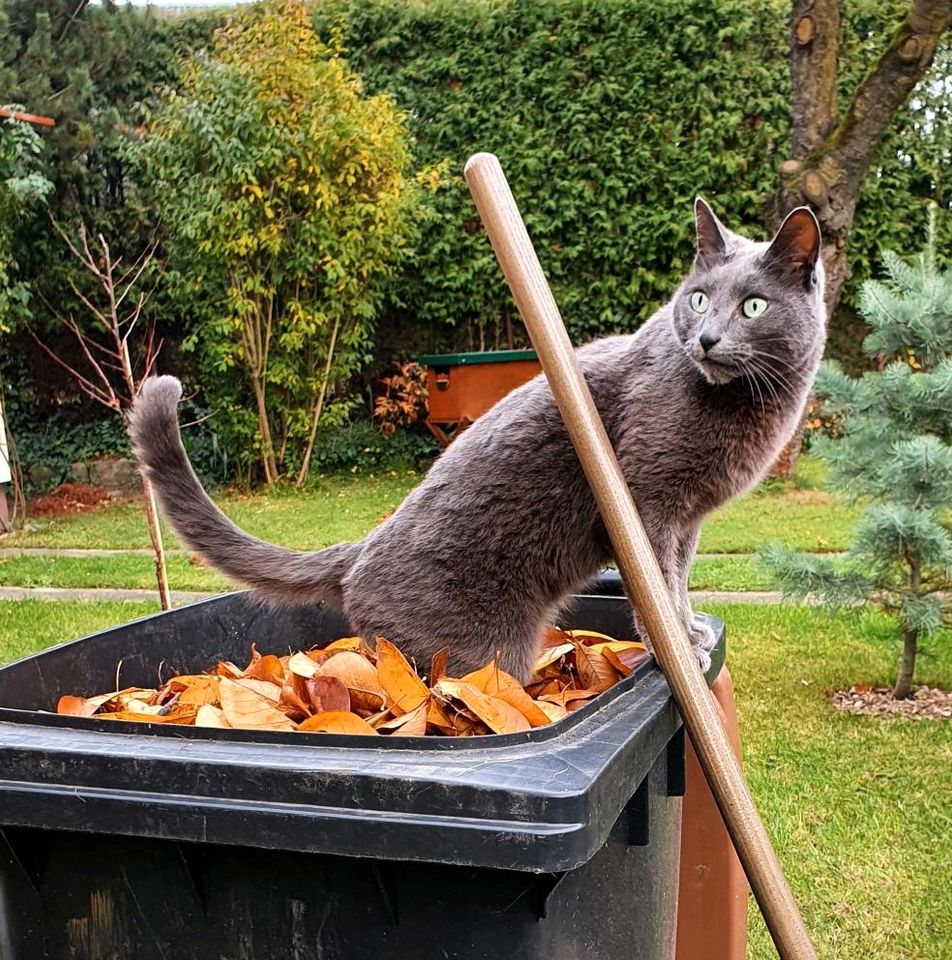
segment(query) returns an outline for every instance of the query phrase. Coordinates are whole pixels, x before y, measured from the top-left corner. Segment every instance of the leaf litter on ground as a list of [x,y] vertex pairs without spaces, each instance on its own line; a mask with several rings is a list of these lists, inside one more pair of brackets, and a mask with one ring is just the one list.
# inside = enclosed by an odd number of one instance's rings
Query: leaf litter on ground
[[57,713],[76,717],[225,729],[386,736],[468,736],[522,732],[561,720],[630,674],[649,657],[643,643],[615,639],[593,631],[548,629],[533,673],[526,686],[500,668],[498,656],[483,667],[460,678],[447,676],[447,650],[437,653],[422,676],[393,642],[378,637],[373,646],[360,637],[344,637],[322,647],[280,655],[260,653],[252,643],[250,662],[243,668],[230,661],[221,661],[205,674],[173,676],[157,688],[132,687],[88,697],[68,695],[59,698]]

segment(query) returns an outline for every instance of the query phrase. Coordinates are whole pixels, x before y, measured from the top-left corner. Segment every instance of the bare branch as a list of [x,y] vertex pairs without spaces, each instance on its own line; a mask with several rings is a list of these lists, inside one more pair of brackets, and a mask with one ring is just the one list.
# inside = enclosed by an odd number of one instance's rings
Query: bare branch
[[114,391],[107,393],[58,356],[51,348],[36,335],[32,328],[28,328],[31,335],[39,347],[59,365],[70,373],[76,380],[82,390],[94,399],[113,409],[119,409]]
[[110,319],[97,308],[77,287],[72,277],[67,279],[70,287],[83,304],[103,325],[109,331],[111,324]]

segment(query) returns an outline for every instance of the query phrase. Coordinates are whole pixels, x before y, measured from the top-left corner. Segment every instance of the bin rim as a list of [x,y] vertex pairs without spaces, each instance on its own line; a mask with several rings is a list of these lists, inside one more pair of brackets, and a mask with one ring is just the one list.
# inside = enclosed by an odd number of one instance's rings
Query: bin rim
[[[139,721],[98,720],[94,717],[84,718],[47,711],[5,707],[0,704],[0,722],[4,722],[142,737],[153,736],[222,742],[305,745],[309,743],[345,747],[369,747],[364,736],[330,733],[308,733],[183,726]],[[587,720],[609,703],[633,690],[645,677],[659,669],[650,657],[632,673],[560,720],[524,732],[460,737],[416,736],[382,736],[373,740],[373,749],[396,750],[473,750],[550,741]],[[54,645],[1,666],[0,673],[40,657],[137,624],[144,624],[180,611],[181,607],[146,615],[89,635]],[[611,573],[607,571],[587,596],[615,598],[623,595]],[[239,596],[252,596],[251,591],[235,591],[207,598],[182,606],[196,607],[221,604]],[[723,663],[723,644],[718,643],[707,678],[712,683]],[[718,631],[723,631],[723,624],[716,618],[700,613]]]

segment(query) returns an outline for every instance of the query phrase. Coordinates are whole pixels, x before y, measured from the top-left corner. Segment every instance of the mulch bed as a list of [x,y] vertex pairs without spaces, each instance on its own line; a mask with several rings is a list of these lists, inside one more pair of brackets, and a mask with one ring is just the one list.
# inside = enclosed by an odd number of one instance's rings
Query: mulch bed
[[914,719],[943,720],[952,719],[952,692],[925,686],[916,687],[910,698],[903,700],[893,700],[891,688],[874,686],[867,684],[856,684],[847,691],[835,691],[832,695],[832,703],[837,709],[854,714],[887,717],[902,716]]
[[86,484],[68,482],[62,484],[50,493],[40,496],[29,504],[28,515],[34,517],[49,517],[81,513],[112,501],[109,493],[103,489]]

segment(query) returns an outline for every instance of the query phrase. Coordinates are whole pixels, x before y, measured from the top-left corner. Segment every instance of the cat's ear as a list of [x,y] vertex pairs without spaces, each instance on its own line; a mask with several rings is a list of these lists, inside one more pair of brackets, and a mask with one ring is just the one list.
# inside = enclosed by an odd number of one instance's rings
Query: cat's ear
[[792,211],[782,223],[764,256],[767,264],[801,280],[809,287],[815,281],[816,266],[819,258],[821,241],[819,224],[811,210],[805,206]]
[[713,212],[710,207],[700,196],[695,199],[695,212],[697,243],[697,260],[707,264],[712,264],[723,260],[726,254],[728,233]]

